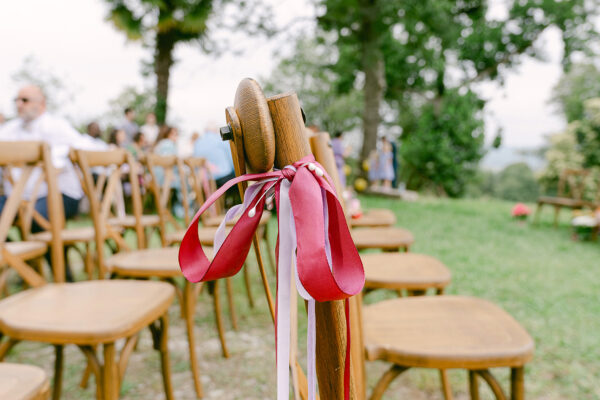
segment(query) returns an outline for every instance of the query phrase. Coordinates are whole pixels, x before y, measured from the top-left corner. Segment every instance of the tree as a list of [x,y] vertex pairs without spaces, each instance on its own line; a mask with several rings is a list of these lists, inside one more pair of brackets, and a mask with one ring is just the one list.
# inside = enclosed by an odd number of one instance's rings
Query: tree
[[[229,0],[106,0],[109,6],[108,19],[131,40],[142,40],[145,45],[153,49],[153,67],[156,78],[156,99],[155,112],[158,123],[165,123],[168,108],[167,104],[169,89],[170,70],[175,62],[173,54],[176,47],[179,43],[197,43],[205,53],[218,50],[216,43],[210,41],[211,30],[216,30],[216,24],[210,25],[211,19],[231,20],[226,14],[226,5],[233,2]],[[263,8],[261,13],[254,12],[257,6],[251,1],[239,0],[239,20],[234,21],[229,29],[238,28],[244,28],[253,32],[270,32],[265,24],[265,20],[268,16],[268,9]]]
[[[462,95],[456,89],[451,89],[446,92],[442,101],[435,103],[430,103],[421,107],[420,114],[411,134],[404,139],[400,150],[403,161],[402,169],[404,177],[411,187],[418,187],[431,184],[437,193],[443,195],[458,196],[462,195],[468,182],[476,174],[478,162],[483,155],[483,118],[482,114],[483,102],[472,91]],[[473,108],[479,108],[479,113],[473,113]]]
[[561,78],[557,84],[553,89],[552,102],[557,105],[559,109],[564,115],[568,123],[578,120],[584,119],[584,102],[589,99],[600,97],[600,71],[595,65],[591,64],[576,64],[565,74]]
[[[550,25],[561,29],[565,51],[564,66],[568,67],[573,54],[586,49],[586,42],[596,36],[591,20],[597,0],[568,0],[560,2],[551,1],[525,0],[510,2],[505,16],[500,18],[490,15],[487,0],[319,0],[321,14],[318,18],[320,28],[326,32],[335,34],[339,57],[333,68],[338,77],[336,86],[339,93],[345,93],[360,81],[364,95],[362,159],[366,159],[375,146],[381,117],[381,105],[385,100],[398,110],[398,122],[403,128],[403,138],[413,135],[423,112],[423,118],[440,118],[445,96],[449,91],[454,100],[458,89],[467,92],[473,83],[486,79],[499,79],[503,71],[516,64],[522,54],[537,56],[542,52],[536,45],[536,40]],[[481,112],[478,105],[471,108],[473,113]],[[452,149],[461,143],[448,143]],[[445,173],[441,168],[437,168],[437,173]]]
[[136,122],[139,126],[145,124],[145,116],[149,113],[154,111],[156,102],[155,101],[155,95],[151,88],[145,88],[141,90],[133,86],[126,86],[118,96],[109,102],[110,109],[103,118],[109,123],[116,124],[122,121],[125,108],[130,107],[135,111],[136,117]]
[[335,59],[335,47],[329,42],[325,40],[318,41],[314,38],[303,36],[296,43],[291,55],[280,60],[278,65],[267,78],[263,79],[263,88],[266,93],[281,93],[294,89],[297,93],[307,119],[306,126],[315,125],[332,134],[338,131],[346,132],[355,129],[360,123],[360,113],[362,101],[361,92],[355,89],[338,96],[333,86],[336,76],[330,68]]

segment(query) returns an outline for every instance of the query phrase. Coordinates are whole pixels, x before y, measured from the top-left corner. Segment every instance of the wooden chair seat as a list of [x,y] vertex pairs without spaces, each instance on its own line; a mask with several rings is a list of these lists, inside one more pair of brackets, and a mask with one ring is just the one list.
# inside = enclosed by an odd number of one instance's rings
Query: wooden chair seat
[[370,253],[361,255],[366,277],[365,288],[376,289],[382,288],[391,289],[425,290],[429,288],[442,289],[446,287],[451,281],[451,273],[445,265],[436,259],[427,255],[412,253]]
[[361,228],[351,230],[352,238],[358,250],[369,249],[395,250],[402,249],[408,250],[415,240],[411,232],[407,230],[399,228]]
[[[207,227],[219,226],[224,219],[224,215],[220,215],[216,216],[210,216],[202,220],[203,225]],[[264,210],[260,220],[259,225],[262,226],[268,223],[268,222],[271,217],[271,212]],[[236,224],[240,217],[237,217],[227,223],[227,226],[232,226]]]
[[540,204],[544,204],[555,205],[565,207],[578,208],[586,206],[589,202],[582,200],[564,197],[557,197],[543,196],[538,198],[537,202]]
[[384,209],[371,209],[366,211],[358,218],[353,218],[349,221],[352,228],[367,227],[389,227],[395,225],[396,221],[396,217],[394,213],[390,210]]
[[[27,260],[42,256],[46,253],[47,249],[47,245],[45,243],[37,241],[22,241],[18,242],[8,242],[4,243],[6,250],[12,254],[19,257],[24,260]],[[0,266],[3,262],[3,257],[0,252]]]
[[184,230],[177,230],[179,231],[174,231],[165,233],[165,237],[168,243],[179,243],[182,241],[186,231]]
[[497,367],[513,367],[522,366],[533,357],[534,342],[528,333],[507,313],[497,306],[485,300],[470,297],[456,296],[426,296],[387,300],[365,307],[363,311],[366,355],[368,360],[384,360],[401,366],[443,369],[450,368],[460,368],[476,370]]
[[49,398],[50,388],[46,373],[41,368],[33,366],[1,362],[0,365],[0,399],[21,400],[44,400]]
[[14,339],[45,342],[56,344],[67,344],[90,345],[111,342],[134,334],[166,313],[176,293],[170,284],[156,281],[146,282],[130,280],[112,280],[110,281],[90,281],[68,284],[49,284],[22,292],[0,301],[0,331]]
[[[136,220],[134,215],[128,215],[123,217],[114,217],[108,219],[108,224],[110,225],[123,227],[128,228],[136,228]],[[152,226],[156,226],[160,224],[160,216],[152,214],[147,215],[142,215],[140,219],[141,225],[145,227]]]
[[[131,252],[126,252],[118,253],[110,257],[106,262],[110,270],[118,275],[132,277],[143,277],[154,276],[163,278],[180,276],[182,275],[178,259],[179,247],[170,247],[168,248],[156,248],[139,250]],[[208,258],[212,258],[212,249],[204,247],[204,251]]]
[[[94,240],[95,236],[95,231],[93,225],[88,227],[72,228],[61,230],[61,239],[65,245],[69,245],[80,242],[90,242]],[[28,237],[32,240],[36,240],[48,243],[50,243],[52,238],[50,231],[45,231],[39,233],[33,234]]]

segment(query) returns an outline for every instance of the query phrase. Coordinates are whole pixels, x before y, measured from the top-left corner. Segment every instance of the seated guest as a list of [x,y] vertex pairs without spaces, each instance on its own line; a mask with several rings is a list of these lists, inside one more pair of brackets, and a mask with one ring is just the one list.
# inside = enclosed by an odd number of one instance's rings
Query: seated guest
[[[46,97],[39,86],[29,85],[20,89],[15,100],[18,117],[0,126],[0,141],[42,141],[49,144],[53,164],[58,172],[58,186],[62,195],[65,217],[70,219],[78,213],[78,207],[83,194],[79,179],[68,155],[71,147],[80,149],[93,150],[106,150],[106,144],[101,143],[86,135],[82,135],[69,124],[65,119],[52,115],[46,111]],[[44,185],[39,191],[35,206],[36,211],[48,219],[47,199],[47,189]],[[28,182],[23,196],[24,200],[30,198],[40,171],[33,173]],[[4,195],[0,197],[0,211],[1,211],[11,190],[11,186],[8,179],[4,179]],[[33,220],[32,232],[38,232],[44,229]]]
[[127,135],[125,131],[122,129],[113,128],[110,133],[109,136],[108,144],[112,147],[125,147],[127,139]]

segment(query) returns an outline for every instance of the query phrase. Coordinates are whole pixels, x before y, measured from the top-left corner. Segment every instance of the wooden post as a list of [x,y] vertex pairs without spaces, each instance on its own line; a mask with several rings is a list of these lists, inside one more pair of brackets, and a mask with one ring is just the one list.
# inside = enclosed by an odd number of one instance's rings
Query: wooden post
[[[334,301],[330,302],[316,302],[316,312],[317,336],[316,340],[317,354],[317,374],[319,386],[320,398],[330,400],[343,400],[344,396],[343,379],[344,375],[346,344],[346,330],[344,306],[344,301]],[[302,118],[300,105],[296,93],[287,93],[268,98],[267,101],[272,120],[275,133],[275,166],[279,168],[292,164],[307,155],[311,154],[309,142],[305,134],[305,126]],[[350,399],[358,399],[355,388],[354,377],[351,373],[350,386]]]

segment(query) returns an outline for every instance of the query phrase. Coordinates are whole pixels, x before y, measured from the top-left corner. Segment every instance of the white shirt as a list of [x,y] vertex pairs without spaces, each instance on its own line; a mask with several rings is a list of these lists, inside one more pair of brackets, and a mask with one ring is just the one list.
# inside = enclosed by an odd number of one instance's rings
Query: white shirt
[[150,125],[144,124],[146,125],[141,126],[140,130],[144,135],[146,140],[148,144],[153,144],[155,143],[159,133],[159,129],[158,125]]
[[[78,176],[68,156],[71,147],[86,150],[105,150],[109,147],[104,143],[98,141],[87,135],[83,135],[73,128],[65,119],[51,115],[46,112],[26,125],[20,117],[7,122],[0,127],[0,141],[44,141],[50,145],[52,161],[55,168],[59,171],[58,180],[58,185],[61,193],[75,199],[83,198],[83,193]],[[31,197],[33,187],[40,171],[33,173],[28,182],[23,197],[27,199]],[[47,189],[44,185],[37,194],[37,198],[47,196]],[[11,190],[10,184],[5,178],[4,183],[5,194],[9,194]]]

